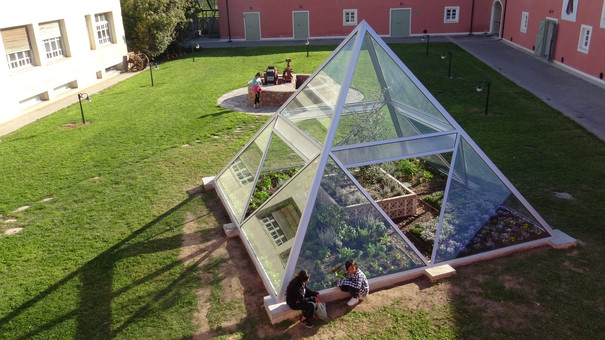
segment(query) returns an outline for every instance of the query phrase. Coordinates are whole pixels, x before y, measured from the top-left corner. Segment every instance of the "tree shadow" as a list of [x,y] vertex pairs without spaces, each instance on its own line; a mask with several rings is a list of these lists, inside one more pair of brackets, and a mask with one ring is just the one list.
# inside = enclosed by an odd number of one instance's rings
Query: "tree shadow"
[[[110,339],[118,334],[131,323],[146,316],[151,304],[165,298],[179,287],[191,284],[190,280],[197,280],[197,276],[191,273],[195,270],[195,265],[187,266],[183,272],[167,286],[154,294],[150,302],[137,310],[119,327],[112,330],[112,302],[115,298],[136,287],[142,285],[159,277],[171,270],[182,265],[181,259],[175,260],[129,284],[114,291],[114,269],[120,260],[130,257],[156,253],[180,248],[182,238],[181,234],[165,237],[160,237],[176,228],[182,228],[183,222],[153,230],[153,227],[166,222],[167,218],[178,212],[189,203],[200,196],[196,194],[188,197],[178,204],[135,231],[125,238],[32,298],[22,304],[0,319],[0,324],[9,324],[22,315],[28,314],[42,300],[50,298],[56,292],[69,286],[73,286],[73,282],[80,282],[78,291],[79,303],[75,309],[58,316],[54,316],[52,320],[40,325],[31,325],[31,329],[16,339],[28,339],[49,330],[63,322],[75,319],[76,323],[75,338]],[[208,252],[198,262],[204,259],[222,244],[225,240],[217,240],[208,247],[190,256],[195,256],[202,252]],[[210,213],[193,218],[199,219]],[[178,299],[167,299],[176,303]]]

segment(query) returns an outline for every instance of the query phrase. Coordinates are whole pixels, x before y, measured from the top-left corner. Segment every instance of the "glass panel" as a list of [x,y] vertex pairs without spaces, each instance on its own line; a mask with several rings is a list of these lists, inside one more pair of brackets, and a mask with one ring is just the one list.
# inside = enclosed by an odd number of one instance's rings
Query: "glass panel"
[[272,122],[265,129],[228,167],[216,180],[216,184],[228,200],[229,206],[235,216],[242,217],[247,205],[251,193],[253,189],[254,181],[260,165],[263,154],[267,146],[271,132]]
[[550,236],[546,230],[533,219],[527,210],[463,138],[455,158],[454,169],[457,175],[451,181],[444,214],[441,223],[435,261],[440,262],[526,242]]
[[280,286],[289,253],[294,241],[302,213],[305,209],[309,194],[317,169],[318,161],[315,160],[302,170],[280,191],[270,198],[262,208],[254,213],[242,226],[242,233],[249,242],[259,262],[262,266],[267,277],[275,289]]
[[302,132],[293,127],[282,118],[278,117],[276,122],[275,129],[277,131],[283,136],[287,136],[287,140],[291,146],[297,149],[302,155],[304,157],[309,160],[315,157],[319,152],[318,147]]
[[342,169],[330,158],[327,163],[296,266],[295,273],[303,269],[309,270],[312,278],[311,284],[314,289],[323,289],[335,286],[338,279],[333,271],[351,257],[356,260],[368,278],[371,278],[404,271],[424,265],[421,259],[417,256],[404,238],[393,228],[388,220],[374,207]]
[[349,63],[352,48],[356,38],[352,38],[342,49],[332,56],[332,58],[306,85],[289,103],[282,111],[281,114],[291,121],[318,142],[323,144],[327,133],[334,110]]
[[441,136],[435,136],[391,143],[370,146],[366,146],[352,149],[334,151],[334,153],[342,163],[346,165],[355,164],[366,163],[374,161],[394,159],[405,157],[411,155],[424,153],[432,151],[436,152],[443,151],[454,148],[455,142],[456,134],[449,134]]
[[[414,122],[430,128],[430,132],[451,130],[453,128],[439,111],[430,101],[427,97],[376,41],[372,39],[373,44],[380,67],[379,68],[385,80],[390,98],[399,109],[400,114],[413,123]],[[418,133],[426,133],[427,131],[421,131]]]
[[295,152],[277,135],[273,134],[269,147],[266,154],[258,180],[256,183],[255,189],[246,213],[246,217],[258,208],[295,174],[301,167],[305,165],[305,161]]
[[334,146],[347,145],[369,142],[397,137],[394,130],[392,121],[384,119],[388,116],[388,111],[384,105],[385,101],[384,95],[376,70],[372,61],[372,56],[366,45],[366,39],[364,39],[361,46],[359,55],[355,69],[347,95],[346,102],[342,113],[334,140]]
[[348,169],[358,181],[394,223],[407,237],[425,258],[429,262],[432,255],[435,233],[437,225],[428,222],[437,221],[440,214],[449,166],[443,161],[451,157],[451,153],[442,155],[438,154],[425,157],[411,158],[352,168]]

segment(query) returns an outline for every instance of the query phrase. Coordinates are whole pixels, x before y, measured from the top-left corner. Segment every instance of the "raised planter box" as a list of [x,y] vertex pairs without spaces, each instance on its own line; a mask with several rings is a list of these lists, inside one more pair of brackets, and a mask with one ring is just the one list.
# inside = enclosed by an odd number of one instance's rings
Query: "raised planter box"
[[[310,76],[306,74],[293,74],[293,78],[291,83],[284,83],[277,85],[270,84],[262,86],[263,91],[261,92],[260,101],[260,105],[277,106],[282,106],[296,90]],[[248,83],[248,100],[252,105],[254,102],[254,98],[253,87],[250,80]]]

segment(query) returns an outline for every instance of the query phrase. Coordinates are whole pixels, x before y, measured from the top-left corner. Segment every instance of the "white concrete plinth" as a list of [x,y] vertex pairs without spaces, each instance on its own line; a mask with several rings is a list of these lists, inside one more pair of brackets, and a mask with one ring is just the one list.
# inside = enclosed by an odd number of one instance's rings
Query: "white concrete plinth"
[[435,282],[442,279],[448,278],[452,276],[456,273],[455,269],[449,265],[444,265],[440,266],[431,268],[425,270],[425,275],[429,278],[431,282]]
[[207,177],[203,177],[202,182],[206,190],[211,190],[215,189],[215,185],[214,176],[211,176]]
[[549,242],[549,243],[553,248],[558,249],[563,249],[571,247],[576,245],[577,244],[577,240],[571,237],[560,230],[556,229],[555,228],[553,237]]
[[285,302],[277,303],[272,296],[264,296],[264,306],[272,324],[276,324],[289,319],[294,319],[301,315],[301,310],[292,310]]
[[223,228],[226,235],[229,238],[239,237],[240,235],[239,230],[237,227],[234,223],[228,223],[223,225]]

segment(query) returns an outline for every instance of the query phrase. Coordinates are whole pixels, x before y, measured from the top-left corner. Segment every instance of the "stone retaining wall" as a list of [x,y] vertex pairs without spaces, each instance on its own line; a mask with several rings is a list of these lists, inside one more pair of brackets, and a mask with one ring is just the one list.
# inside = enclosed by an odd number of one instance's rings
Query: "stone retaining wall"
[[[296,90],[310,76],[305,74],[294,74],[291,83],[285,83],[277,85],[263,85],[260,100],[260,105],[276,106],[280,106],[288,100],[288,99]],[[254,96],[251,81],[248,84],[248,100],[252,105],[254,102]]]

